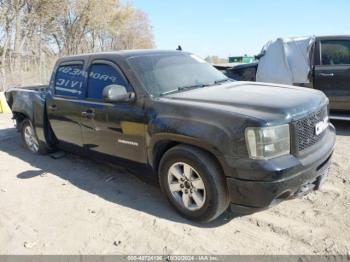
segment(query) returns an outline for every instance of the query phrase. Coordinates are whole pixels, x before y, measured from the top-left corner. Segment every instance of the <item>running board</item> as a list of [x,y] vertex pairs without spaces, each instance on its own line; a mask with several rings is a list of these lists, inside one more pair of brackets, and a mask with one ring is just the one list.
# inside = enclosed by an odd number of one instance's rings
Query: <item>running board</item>
[[344,114],[330,113],[329,118],[332,120],[341,120],[350,121],[350,114]]

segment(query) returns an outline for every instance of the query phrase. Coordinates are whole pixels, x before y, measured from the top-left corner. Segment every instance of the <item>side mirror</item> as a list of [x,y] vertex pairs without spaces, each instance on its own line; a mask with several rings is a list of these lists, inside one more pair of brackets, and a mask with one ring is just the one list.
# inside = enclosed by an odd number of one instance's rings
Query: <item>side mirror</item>
[[102,94],[103,100],[107,102],[125,102],[134,100],[135,96],[136,95],[132,92],[127,92],[126,88],[124,86],[120,85],[116,85],[112,84],[113,85],[109,85],[104,88]]

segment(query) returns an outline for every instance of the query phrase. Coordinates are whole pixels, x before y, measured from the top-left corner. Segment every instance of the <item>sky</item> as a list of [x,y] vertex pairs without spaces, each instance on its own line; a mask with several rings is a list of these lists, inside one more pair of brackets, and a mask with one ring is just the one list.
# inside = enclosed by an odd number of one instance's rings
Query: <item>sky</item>
[[203,57],[210,55],[217,55],[224,58],[229,56],[252,55],[258,54],[265,43],[278,37],[286,37],[311,35],[350,34],[350,0],[217,0],[133,0],[134,5],[147,13],[154,32],[156,48],[161,49],[174,49],[180,44],[184,50],[195,53]]

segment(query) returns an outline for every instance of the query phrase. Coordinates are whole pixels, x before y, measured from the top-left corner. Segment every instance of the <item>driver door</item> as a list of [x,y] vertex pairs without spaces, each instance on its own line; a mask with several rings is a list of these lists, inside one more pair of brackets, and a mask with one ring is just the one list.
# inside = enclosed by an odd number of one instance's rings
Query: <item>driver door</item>
[[350,111],[350,39],[334,39],[332,40],[323,40],[319,41],[320,59],[320,64],[315,66],[315,88],[316,88],[322,91],[329,97],[331,110],[344,111]]
[[109,85],[122,85],[131,93],[132,89],[120,69],[112,62],[101,60],[96,60],[90,66],[88,73],[87,89],[85,102],[82,106],[81,114],[82,118],[81,124],[82,128],[83,144],[84,148],[93,153],[100,153],[141,162],[146,162],[145,141],[144,110],[134,102],[121,102],[111,103],[103,101],[102,93],[104,88]]

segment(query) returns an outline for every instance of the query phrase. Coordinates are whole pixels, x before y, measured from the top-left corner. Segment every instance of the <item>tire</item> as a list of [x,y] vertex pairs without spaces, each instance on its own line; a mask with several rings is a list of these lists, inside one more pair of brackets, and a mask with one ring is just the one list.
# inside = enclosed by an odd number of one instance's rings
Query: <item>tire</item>
[[170,203],[182,216],[195,222],[206,223],[211,221],[218,217],[228,208],[229,200],[225,179],[220,167],[210,154],[198,148],[185,145],[180,145],[172,148],[165,153],[160,162],[159,171],[159,175],[160,185],[163,191]]
[[23,146],[34,154],[46,154],[48,153],[48,149],[46,145],[38,140],[32,124],[30,120],[28,119],[24,119],[21,123],[21,134]]

